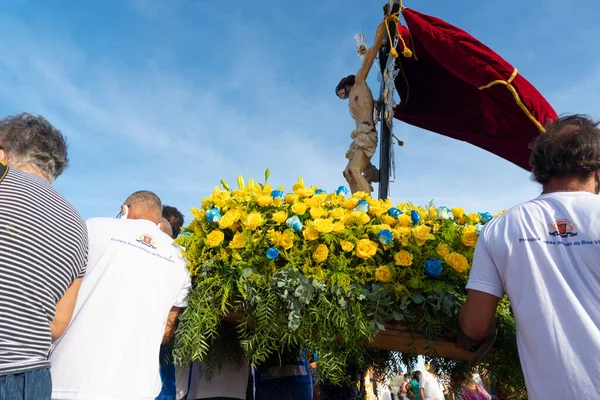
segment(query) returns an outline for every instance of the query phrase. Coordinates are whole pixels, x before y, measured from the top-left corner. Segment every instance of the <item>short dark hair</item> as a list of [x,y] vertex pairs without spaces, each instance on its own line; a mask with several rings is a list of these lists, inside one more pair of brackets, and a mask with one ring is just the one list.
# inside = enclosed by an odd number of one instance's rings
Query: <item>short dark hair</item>
[[532,168],[532,179],[544,186],[554,177],[575,176],[582,180],[586,179],[593,173],[600,170],[600,130],[597,123],[588,116],[576,114],[561,117],[547,125],[545,133],[538,136],[530,146],[532,150],[530,158],[530,164]]
[[349,75],[348,77],[342,78],[338,85],[337,84],[335,91],[337,96],[337,92],[341,89],[346,87],[347,86],[353,86],[355,83],[355,75]]
[[182,213],[176,208],[171,206],[165,205],[162,210],[162,216],[169,221],[173,231],[173,237],[177,237],[179,235],[181,228],[184,224],[184,217]]
[[27,113],[4,117],[0,122],[0,147],[5,151],[10,163],[19,166],[30,165],[48,177],[51,182],[61,175],[68,165],[67,143],[62,133],[41,116]]

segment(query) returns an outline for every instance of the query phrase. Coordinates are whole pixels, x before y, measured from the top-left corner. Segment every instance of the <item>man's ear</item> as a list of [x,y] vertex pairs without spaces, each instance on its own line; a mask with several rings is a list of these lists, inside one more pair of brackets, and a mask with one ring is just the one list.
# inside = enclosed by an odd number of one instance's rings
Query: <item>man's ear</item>
[[122,205],[121,208],[121,218],[126,219],[127,219],[129,209],[127,205]]

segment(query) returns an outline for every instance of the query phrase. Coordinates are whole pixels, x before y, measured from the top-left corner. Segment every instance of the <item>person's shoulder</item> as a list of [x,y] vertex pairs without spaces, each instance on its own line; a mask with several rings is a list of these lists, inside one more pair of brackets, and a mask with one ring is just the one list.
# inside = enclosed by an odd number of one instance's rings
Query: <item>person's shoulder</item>
[[116,218],[100,217],[95,217],[86,220],[86,224],[89,230],[90,229],[97,229],[101,228],[106,227],[110,228],[118,225],[121,220]]

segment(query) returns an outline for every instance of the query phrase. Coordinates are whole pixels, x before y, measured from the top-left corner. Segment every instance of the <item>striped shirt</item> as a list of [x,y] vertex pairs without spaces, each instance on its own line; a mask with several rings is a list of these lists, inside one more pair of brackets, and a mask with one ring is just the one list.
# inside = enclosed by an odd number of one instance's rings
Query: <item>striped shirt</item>
[[0,184],[0,376],[25,372],[49,366],[48,355],[51,345],[51,334],[50,325],[55,315],[56,305],[74,280],[84,275],[87,258],[88,243],[86,226],[79,214],[63,197],[56,192],[47,180],[34,174],[6,167],[0,163],[0,178],[6,173]]

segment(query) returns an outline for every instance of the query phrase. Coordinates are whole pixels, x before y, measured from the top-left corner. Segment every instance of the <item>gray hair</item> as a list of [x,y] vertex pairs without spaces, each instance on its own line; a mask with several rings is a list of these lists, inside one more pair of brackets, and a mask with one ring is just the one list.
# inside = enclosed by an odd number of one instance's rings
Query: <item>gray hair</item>
[[135,208],[142,209],[147,212],[158,215],[157,219],[160,219],[162,214],[162,203],[160,199],[157,195],[150,191],[142,190],[143,191],[138,191],[132,194],[127,198],[123,204],[130,208]]
[[162,217],[160,220],[160,227],[161,231],[162,231],[169,236],[172,237],[174,236],[172,228],[169,222],[166,218]]
[[65,170],[68,165],[67,145],[62,133],[41,116],[27,113],[22,113],[17,115],[6,117],[0,121],[0,148],[5,151],[9,163],[16,167],[29,166],[45,175],[51,183]]

